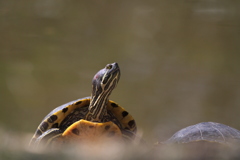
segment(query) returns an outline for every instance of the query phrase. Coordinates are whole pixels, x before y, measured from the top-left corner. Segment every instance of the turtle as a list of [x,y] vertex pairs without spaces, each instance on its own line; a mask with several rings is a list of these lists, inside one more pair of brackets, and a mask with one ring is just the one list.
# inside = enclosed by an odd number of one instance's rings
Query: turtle
[[113,90],[117,85],[119,81],[120,77],[120,68],[117,62],[113,62],[115,63],[105,65],[106,67],[97,72],[94,76],[92,80],[92,91],[91,96],[82,98],[69,102],[58,107],[54,109],[48,114],[43,119],[37,128],[31,140],[29,145],[37,148],[40,144],[44,146],[51,146],[57,143],[68,143],[71,141],[79,140],[79,144],[84,141],[90,141],[102,139],[119,139],[125,142],[130,142],[134,140],[136,136],[137,128],[136,122],[131,114],[122,107],[115,102],[108,99]]
[[197,124],[189,126],[178,131],[170,138],[164,142],[161,143],[164,144],[182,144],[200,142],[211,142],[230,146],[234,144],[240,144],[240,131],[236,129],[226,125],[220,123],[212,122],[202,122]]
[[226,125],[220,123],[212,122],[203,122],[193,125],[189,126],[178,131],[172,136],[168,139],[164,141],[158,141],[155,145],[152,152],[151,152],[154,157],[153,159],[227,159],[236,159],[236,155],[239,155],[239,150],[238,152],[240,141],[240,131],[236,129]]

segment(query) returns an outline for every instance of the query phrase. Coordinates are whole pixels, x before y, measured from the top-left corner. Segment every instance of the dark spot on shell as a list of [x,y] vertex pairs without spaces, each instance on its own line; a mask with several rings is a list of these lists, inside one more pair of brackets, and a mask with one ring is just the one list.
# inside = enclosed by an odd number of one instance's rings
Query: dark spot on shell
[[89,126],[89,128],[93,128],[95,126]]
[[79,101],[74,104],[77,105],[78,105],[82,103],[82,101]]
[[43,122],[40,127],[40,128],[44,133],[48,128],[49,124],[47,122]]
[[127,111],[123,111],[122,114],[123,117],[125,117],[129,114],[128,113]]
[[135,126],[135,122],[136,121],[132,120],[128,122],[128,125],[131,127],[129,128],[133,128]]
[[107,130],[111,127],[108,125],[106,127],[105,125],[105,130]]
[[65,113],[68,111],[68,107],[66,107],[62,109],[62,112]]
[[58,128],[58,123],[56,123],[52,125],[52,128]]
[[52,123],[57,120],[58,116],[57,118],[57,115],[53,115],[51,116],[46,120],[50,123]]
[[107,136],[110,137],[111,137],[115,135],[115,133],[116,132],[113,131],[109,132]]
[[75,127],[72,131],[72,133],[77,134],[75,135],[79,135],[79,130],[76,128]]
[[111,103],[111,106],[114,107],[118,107],[118,105],[114,103]]
[[40,131],[39,128],[36,132],[36,135],[40,135],[38,136],[42,135],[41,129]]

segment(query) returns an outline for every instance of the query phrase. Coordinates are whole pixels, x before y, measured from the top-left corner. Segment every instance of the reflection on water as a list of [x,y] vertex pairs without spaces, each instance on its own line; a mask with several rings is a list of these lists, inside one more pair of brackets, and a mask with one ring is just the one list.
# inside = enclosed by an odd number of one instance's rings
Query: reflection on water
[[113,92],[111,98],[129,111],[136,119],[139,130],[147,141],[154,143],[159,137],[164,140],[181,128],[204,121],[213,121],[225,124],[240,129],[239,119],[240,89],[239,82],[240,78],[239,73],[239,29],[240,25],[239,18],[239,1],[183,1],[179,2],[163,1],[113,2],[101,1],[93,2],[42,0],[29,1],[0,1],[0,67],[1,75],[0,80],[1,108],[0,117],[1,127],[7,130],[15,132],[34,132],[43,117],[54,108],[69,101],[91,95],[91,80],[96,71],[103,67],[108,63],[118,62],[120,66],[122,75],[118,87]]

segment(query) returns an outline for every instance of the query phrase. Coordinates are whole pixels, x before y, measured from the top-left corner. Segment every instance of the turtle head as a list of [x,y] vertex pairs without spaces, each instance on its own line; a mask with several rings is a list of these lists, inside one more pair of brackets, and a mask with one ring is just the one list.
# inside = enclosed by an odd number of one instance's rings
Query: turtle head
[[117,63],[113,63],[111,64],[107,64],[105,68],[101,69],[100,71],[96,73],[92,81],[93,91],[94,92],[98,95],[103,93],[107,93],[112,91],[116,86],[120,78],[120,69]]
[[106,113],[106,104],[112,91],[117,85],[118,82],[120,78],[120,69],[117,63],[113,63],[111,64],[107,64],[106,67],[97,72],[92,81],[92,91],[89,109],[89,113],[88,113],[86,118],[87,120],[96,121],[103,121],[103,117]]

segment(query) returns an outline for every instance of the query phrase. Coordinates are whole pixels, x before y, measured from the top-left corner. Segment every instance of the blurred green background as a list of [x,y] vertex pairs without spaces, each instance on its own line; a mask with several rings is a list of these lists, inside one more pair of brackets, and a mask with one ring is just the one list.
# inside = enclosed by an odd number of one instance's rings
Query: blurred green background
[[240,129],[240,62],[240,13],[239,9],[240,1],[210,0],[187,0],[113,1],[99,0],[95,1],[59,0],[11,0],[7,1],[1,0],[0,5],[0,101],[0,128],[3,133],[27,134],[30,139],[43,117],[56,107],[67,102],[90,95],[91,91],[91,80],[95,73],[109,63],[118,62],[121,69],[121,78],[117,88],[113,92],[110,98],[118,103],[131,113],[136,119],[140,135],[150,143],[154,143],[157,139],[165,140],[178,130],[193,124],[205,121],[212,121],[222,123]]

